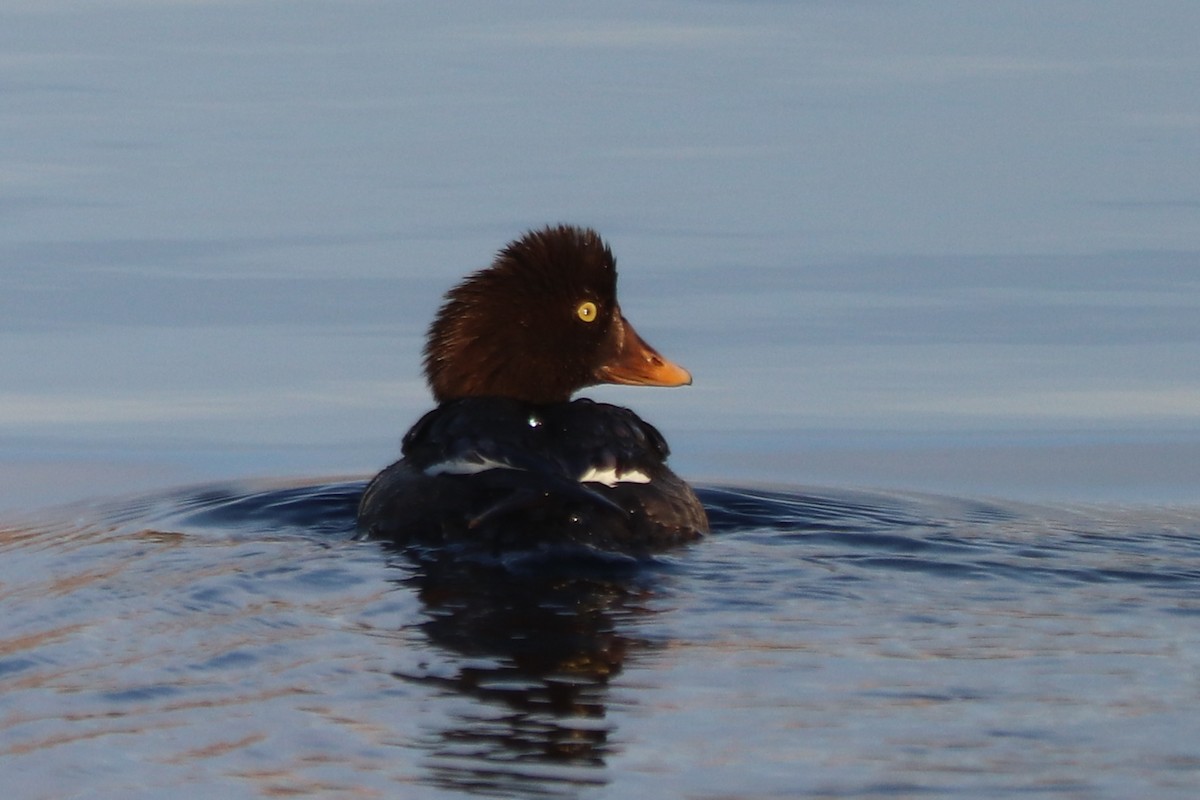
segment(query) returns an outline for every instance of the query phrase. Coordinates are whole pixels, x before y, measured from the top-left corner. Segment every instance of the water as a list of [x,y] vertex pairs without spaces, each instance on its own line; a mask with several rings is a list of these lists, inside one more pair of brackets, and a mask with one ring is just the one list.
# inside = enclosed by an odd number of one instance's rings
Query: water
[[946,796],[1189,797],[1200,779],[1196,677],[1200,674],[1200,512],[1073,510],[850,491],[777,491],[704,487],[715,533],[701,543],[643,564],[515,563],[506,568],[420,561],[352,537],[354,507],[362,481],[302,485],[218,484],[73,509],[76,518],[3,531],[5,635],[0,663],[0,755],[8,793],[16,797],[322,794],[353,796],[739,797]]
[[[1200,469],[1200,195],[1198,6],[1184,1],[811,3],[655,2],[186,2],[8,0],[0,6],[0,775],[11,797],[264,795],[702,797],[971,796],[1192,797],[1197,780],[1197,540]],[[353,499],[431,400],[418,374],[421,335],[444,290],[522,230],[556,220],[596,226],[619,257],[623,309],[649,342],[694,373],[695,386],[671,391],[602,388],[588,394],[635,408],[669,437],[674,469],[700,484],[718,531],[703,542],[639,566],[509,563],[509,573],[424,562],[351,537]]]
[[8,0],[0,39],[0,507],[23,509],[95,495],[238,477],[360,475],[392,459],[397,438],[430,402],[419,376],[420,339],[443,291],[524,229],[559,220],[594,226],[610,240],[621,267],[621,302],[638,331],[697,378],[688,391],[597,393],[637,409],[669,433],[680,472],[707,479],[909,489],[1036,500],[1195,503],[1200,463],[1200,172],[1182,167],[1200,162],[1200,75],[1194,3],[1049,2],[741,3],[725,2],[491,3],[187,2]]

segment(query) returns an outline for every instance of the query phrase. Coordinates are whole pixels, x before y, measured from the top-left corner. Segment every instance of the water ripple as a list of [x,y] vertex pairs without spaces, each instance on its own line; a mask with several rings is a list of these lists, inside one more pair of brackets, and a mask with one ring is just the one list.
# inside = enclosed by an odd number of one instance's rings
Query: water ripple
[[[125,795],[141,784],[218,787],[233,793],[352,792],[388,795],[415,784],[435,793],[565,797],[602,787],[627,796],[662,763],[687,794],[707,795],[704,765],[726,757],[755,768],[757,794],[893,794],[924,796],[959,793],[954,777],[985,769],[1011,790],[1053,779],[1082,792],[1099,769],[1120,774],[1129,785],[1170,788],[1165,775],[1200,776],[1183,743],[1196,740],[1193,674],[1200,668],[1200,638],[1185,621],[1200,613],[1200,513],[1187,509],[1055,509],[934,497],[821,490],[700,487],[715,533],[697,544],[645,562],[591,566],[419,559],[352,535],[361,480],[299,483],[257,482],[208,485],[77,507],[0,529],[0,596],[6,619],[0,638],[0,762],[8,774],[43,776],[11,787],[21,797],[73,793],[82,774],[97,791]],[[907,760],[892,782],[873,777],[869,765]],[[812,778],[797,780],[794,765],[797,759],[807,759]]]

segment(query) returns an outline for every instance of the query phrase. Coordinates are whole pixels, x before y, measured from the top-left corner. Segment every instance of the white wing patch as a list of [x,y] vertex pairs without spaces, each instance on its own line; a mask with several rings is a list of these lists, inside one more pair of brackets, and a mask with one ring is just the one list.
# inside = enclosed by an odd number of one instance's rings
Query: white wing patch
[[580,482],[596,482],[612,487],[620,483],[650,483],[650,478],[645,473],[635,469],[625,472],[619,472],[613,467],[598,468],[591,467],[579,477]]
[[423,472],[430,477],[442,474],[463,475],[474,474],[494,469],[516,469],[511,464],[482,457],[470,459],[447,460],[427,467]]
[[[446,474],[453,475],[471,475],[495,469],[522,469],[505,462],[476,455],[474,457],[446,460],[427,467],[423,472],[429,476]],[[614,467],[590,467],[577,479],[582,483],[592,482],[599,483],[612,487],[620,483],[634,483],[645,484],[650,482],[650,477],[645,473],[636,469],[621,472]]]

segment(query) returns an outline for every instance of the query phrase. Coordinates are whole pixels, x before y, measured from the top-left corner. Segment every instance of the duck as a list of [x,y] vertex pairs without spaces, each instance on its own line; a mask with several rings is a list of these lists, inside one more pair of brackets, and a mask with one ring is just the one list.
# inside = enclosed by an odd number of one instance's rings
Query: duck
[[356,513],[360,537],[387,540],[401,546],[450,547],[498,555],[514,551],[570,549],[633,555],[650,554],[700,538],[709,531],[708,517],[693,488],[668,467],[669,448],[661,432],[630,409],[572,395],[597,384],[674,387],[692,384],[691,374],[649,345],[626,319],[618,303],[616,261],[608,245],[590,228],[562,224],[531,230],[501,249],[490,266],[470,274],[447,293],[429,328],[424,349],[424,374],[436,404],[403,436],[400,459],[378,473],[366,486]]

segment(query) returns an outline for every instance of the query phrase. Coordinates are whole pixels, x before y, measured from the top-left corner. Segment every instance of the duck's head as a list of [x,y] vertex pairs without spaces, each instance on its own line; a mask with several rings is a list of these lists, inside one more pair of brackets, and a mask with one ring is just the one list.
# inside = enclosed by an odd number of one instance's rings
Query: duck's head
[[425,373],[435,398],[440,402],[464,396],[504,396],[537,403],[565,401],[579,388],[602,383],[665,386],[690,385],[691,375],[646,344],[624,318],[616,298],[616,267],[612,253],[595,231],[561,224],[531,232],[502,249],[491,266],[469,276],[449,292],[430,328],[425,351]]

